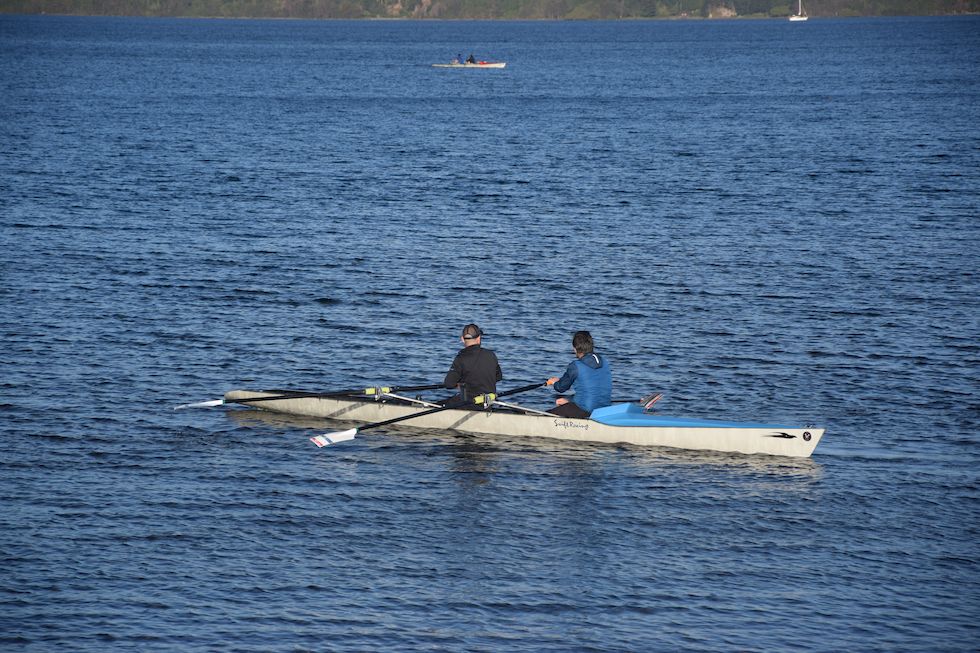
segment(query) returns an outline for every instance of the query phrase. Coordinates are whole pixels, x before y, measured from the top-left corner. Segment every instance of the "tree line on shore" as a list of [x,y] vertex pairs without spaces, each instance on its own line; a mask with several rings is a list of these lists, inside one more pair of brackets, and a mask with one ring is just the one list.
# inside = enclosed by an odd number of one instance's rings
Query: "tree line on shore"
[[[329,19],[413,18],[418,19],[631,19],[665,18],[785,17],[795,10],[796,0],[0,0],[0,13],[17,14],[110,15],[122,16]],[[980,14],[980,0],[803,0],[809,16],[874,16]]]

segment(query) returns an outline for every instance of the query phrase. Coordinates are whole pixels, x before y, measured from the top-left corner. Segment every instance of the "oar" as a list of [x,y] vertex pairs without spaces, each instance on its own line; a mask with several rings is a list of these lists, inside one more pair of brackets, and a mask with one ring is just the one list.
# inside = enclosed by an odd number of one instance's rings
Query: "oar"
[[352,395],[365,395],[369,396],[387,394],[394,392],[409,392],[445,388],[442,384],[431,385],[362,388],[321,392],[287,391],[277,391],[276,395],[232,400],[220,399],[194,403],[183,404],[175,407],[174,410],[178,410],[190,408],[208,408],[232,403],[245,405],[258,402],[300,398],[322,398]]
[[652,406],[656,403],[663,397],[662,393],[657,393],[655,392],[645,397],[641,398],[639,403],[643,406],[644,410],[651,411]]
[[649,411],[653,405],[663,398],[663,394],[656,392],[643,397],[638,400],[628,399],[613,399],[611,403],[613,404],[632,403],[635,401],[641,405],[645,410]]
[[319,447],[325,446],[352,439],[359,433],[365,430],[396,423],[464,406],[470,403],[486,406],[498,398],[532,390],[544,386],[547,382],[542,382],[521,387],[496,394],[491,393],[478,396],[470,400],[460,400],[446,405],[405,416],[367,424],[363,426],[343,431],[329,433],[312,437],[311,441]]

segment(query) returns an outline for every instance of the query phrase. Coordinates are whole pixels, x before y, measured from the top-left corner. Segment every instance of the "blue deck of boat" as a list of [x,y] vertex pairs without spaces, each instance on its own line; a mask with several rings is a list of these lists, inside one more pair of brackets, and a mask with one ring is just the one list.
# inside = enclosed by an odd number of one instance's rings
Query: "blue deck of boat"
[[735,422],[656,415],[644,412],[643,408],[636,404],[615,404],[607,407],[597,409],[591,413],[591,420],[612,426],[631,427],[691,427],[714,428],[745,428],[786,429],[801,428],[792,426],[757,423]]

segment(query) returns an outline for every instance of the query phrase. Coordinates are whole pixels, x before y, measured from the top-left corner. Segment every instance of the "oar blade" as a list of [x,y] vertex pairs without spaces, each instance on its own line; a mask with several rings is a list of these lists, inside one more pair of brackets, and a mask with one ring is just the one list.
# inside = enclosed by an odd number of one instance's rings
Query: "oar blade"
[[652,409],[653,405],[657,403],[663,397],[662,393],[654,393],[641,399],[640,402],[643,406],[644,410],[648,411]]
[[320,448],[333,444],[354,439],[357,433],[357,428],[339,432],[334,432],[312,437],[310,440]]
[[178,410],[192,408],[208,408],[222,405],[226,402],[222,399],[214,400],[201,402],[184,404],[175,407],[174,410]]

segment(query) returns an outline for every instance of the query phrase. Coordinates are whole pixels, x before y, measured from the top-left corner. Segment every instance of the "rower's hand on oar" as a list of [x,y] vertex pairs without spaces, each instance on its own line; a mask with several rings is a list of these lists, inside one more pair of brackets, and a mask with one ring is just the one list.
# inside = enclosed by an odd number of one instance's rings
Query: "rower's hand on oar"
[[549,387],[554,385],[554,384],[558,382],[559,378],[560,377],[550,377],[545,383],[545,385],[549,386]]

